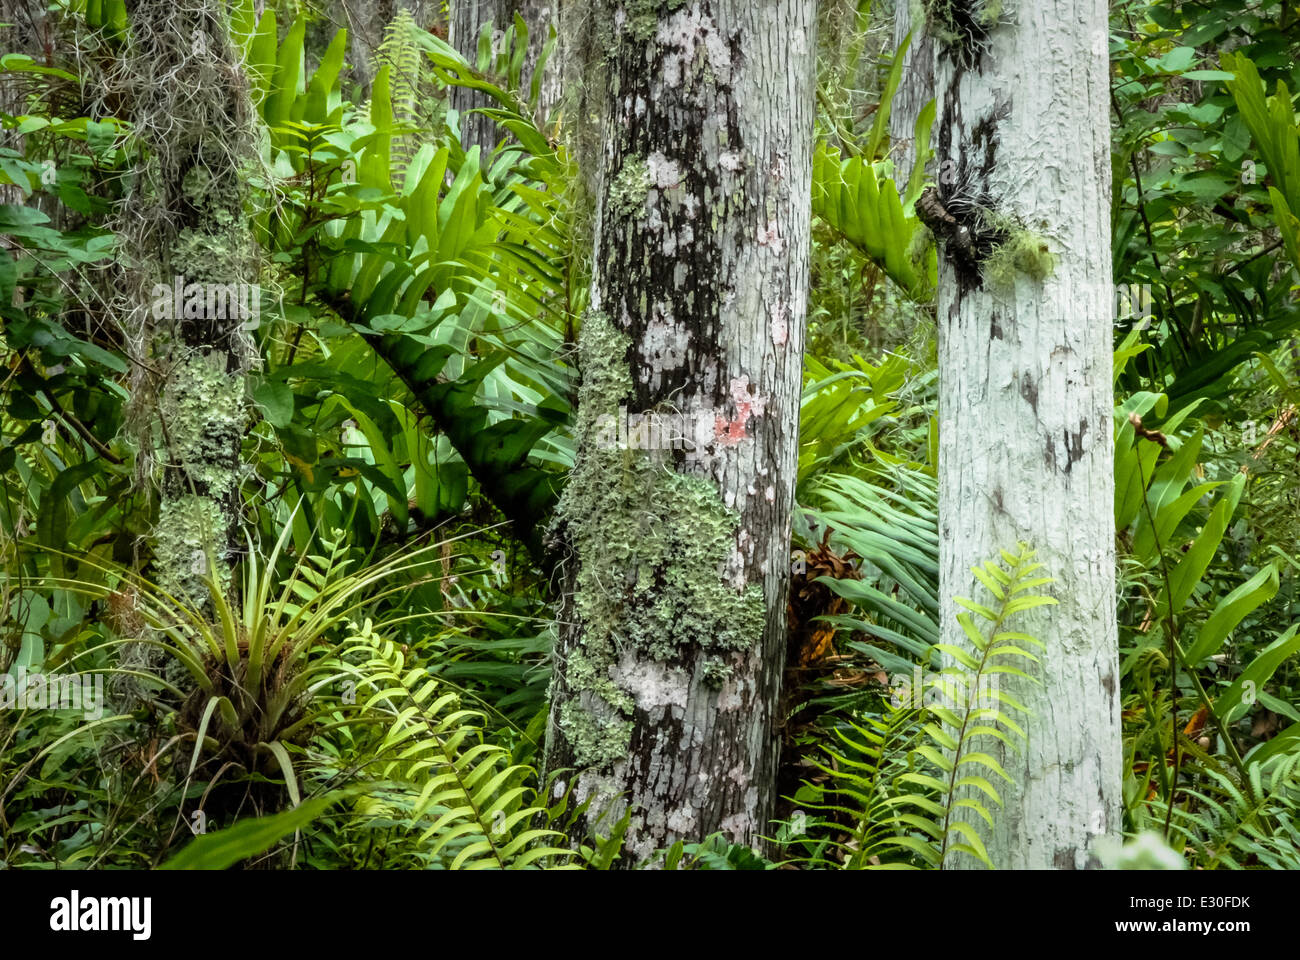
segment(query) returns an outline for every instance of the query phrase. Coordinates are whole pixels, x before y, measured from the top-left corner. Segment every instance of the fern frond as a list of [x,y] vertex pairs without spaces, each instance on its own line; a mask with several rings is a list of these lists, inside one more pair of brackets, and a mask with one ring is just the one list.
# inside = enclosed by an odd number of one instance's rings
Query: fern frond
[[534,802],[537,794],[527,784],[534,774],[529,766],[509,763],[509,750],[481,738],[482,713],[460,708],[459,694],[449,693],[422,668],[408,666],[401,646],[375,632],[369,623],[353,625],[341,659],[357,679],[358,713],[380,731],[374,736],[358,731],[352,747],[376,784],[375,794],[404,829],[411,831],[424,859],[449,869],[514,869],[543,866],[555,868],[575,867],[573,851],[553,845],[564,833],[538,825],[551,822],[547,810]]

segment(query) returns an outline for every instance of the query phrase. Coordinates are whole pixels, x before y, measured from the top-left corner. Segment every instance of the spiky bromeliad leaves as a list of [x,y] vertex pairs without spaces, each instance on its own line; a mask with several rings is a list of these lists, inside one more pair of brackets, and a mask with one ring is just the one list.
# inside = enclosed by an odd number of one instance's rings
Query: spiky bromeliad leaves
[[1234,870],[1254,865],[1279,870],[1300,870],[1300,751],[1269,758],[1267,762],[1252,763],[1246,785],[1239,784],[1226,772],[1208,769],[1202,789],[1185,789],[1192,802],[1173,810],[1172,830],[1186,843],[1186,851],[1194,857],[1197,866],[1207,869],[1226,867]]
[[814,764],[832,780],[823,802],[809,805],[823,815],[813,832],[829,831],[836,837],[814,852],[814,860],[825,861],[828,849],[846,869],[927,867],[942,868],[957,854],[965,854],[993,867],[973,815],[992,827],[993,817],[988,801],[1001,805],[1001,796],[990,776],[1012,782],[987,746],[992,740],[1013,751],[1025,740],[1025,730],[1012,715],[1028,713],[1025,707],[997,686],[997,677],[1007,675],[1034,681],[1017,662],[1039,662],[1029,647],[1044,648],[1038,639],[1008,627],[1016,614],[1057,601],[1031,591],[1054,580],[1033,575],[1043,566],[1033,561],[1034,552],[1022,545],[972,570],[992,598],[991,607],[961,597],[956,600],[965,609],[956,615],[972,645],[967,649],[939,643],[933,648],[949,657],[949,664],[923,681],[921,690],[905,683],[879,715],[850,721],[836,731],[840,744],[826,748],[826,758]]
[[441,543],[398,554],[359,570],[350,570],[342,545],[321,539],[329,554],[296,557],[286,576],[281,565],[293,527],[291,518],[268,556],[262,559],[251,545],[245,562],[239,601],[232,603],[209,574],[204,579],[209,589],[212,615],[188,599],[175,597],[132,570],[90,555],[78,556],[81,571],[77,577],[45,576],[38,587],[130,606],[140,628],[149,627],[156,640],[188,675],[176,685],[157,675],[145,678],[146,685],[169,691],[175,700],[163,703],[155,695],[149,698],[157,707],[177,710],[182,726],[193,732],[193,750],[182,776],[188,780],[216,768],[283,776],[288,800],[296,806],[302,797],[290,753],[320,719],[314,693],[339,678],[335,664],[320,654],[350,611],[393,582],[409,575],[422,575],[441,560]]

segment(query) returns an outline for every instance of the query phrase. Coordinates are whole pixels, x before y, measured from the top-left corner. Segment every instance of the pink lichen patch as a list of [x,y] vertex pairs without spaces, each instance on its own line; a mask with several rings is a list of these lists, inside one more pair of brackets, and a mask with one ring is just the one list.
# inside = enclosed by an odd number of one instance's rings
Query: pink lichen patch
[[779,224],[774,219],[765,227],[759,227],[757,234],[758,245],[770,247],[773,253],[778,256],[783,252],[784,242],[779,233]]
[[735,415],[731,420],[720,416],[715,418],[715,442],[722,447],[737,445],[747,437],[747,424],[752,416],[762,416],[768,399],[751,391],[748,376],[742,376],[730,380],[730,393],[735,409]]

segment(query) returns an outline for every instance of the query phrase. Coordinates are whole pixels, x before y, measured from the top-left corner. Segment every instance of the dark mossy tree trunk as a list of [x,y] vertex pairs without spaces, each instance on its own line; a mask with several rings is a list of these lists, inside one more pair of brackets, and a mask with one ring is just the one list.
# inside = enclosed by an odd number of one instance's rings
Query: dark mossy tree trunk
[[590,304],[580,335],[579,452],[552,534],[564,577],[547,758],[548,770],[576,769],[575,795],[593,800],[589,818],[615,817],[632,804],[625,867],[680,839],[690,841],[718,831],[744,845],[767,831],[773,810],[779,740],[775,713],[784,657],[790,521],[796,461],[809,237],[815,26],[815,0],[667,0],[663,3],[597,0],[589,8],[595,30],[589,77],[603,82],[604,119],[597,204]]

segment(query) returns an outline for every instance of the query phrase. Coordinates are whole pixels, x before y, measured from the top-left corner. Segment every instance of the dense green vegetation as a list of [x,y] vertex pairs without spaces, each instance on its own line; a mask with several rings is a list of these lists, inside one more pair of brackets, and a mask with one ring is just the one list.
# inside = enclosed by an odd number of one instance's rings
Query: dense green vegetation
[[[608,868],[619,860],[622,823],[602,823],[576,847],[565,835],[589,802],[544,765],[556,577],[547,535],[575,458],[578,328],[587,305],[590,211],[572,97],[540,124],[536,108],[548,54],[526,68],[523,19],[471,61],[403,13],[388,28],[368,95],[349,80],[347,39],[298,4],[233,2],[229,25],[254,101],[244,212],[259,262],[238,489],[235,563],[160,555],[158,476],[139,425],[152,415],[121,299],[135,249],[120,208],[151,160],[116,75],[131,37],[122,0],[59,0],[51,6],[52,52],[13,51],[0,31],[6,85],[0,224],[0,668],[10,679],[0,719],[0,866],[39,869],[262,866],[309,868]],[[1115,440],[1125,835],[1153,831],[1195,868],[1300,868],[1300,257],[1300,133],[1291,92],[1300,88],[1294,9],[1283,3],[1123,3],[1112,5],[1113,278],[1135,295],[1116,312]],[[812,285],[799,436],[780,812],[759,852],[716,836],[658,851],[652,863],[690,869],[934,867],[953,844],[987,860],[978,831],[950,818],[966,739],[977,731],[1015,743],[1034,722],[1007,703],[979,718],[900,697],[898,681],[940,668],[939,621],[960,615],[982,657],[928,676],[927,685],[974,684],[995,662],[1027,668],[1052,649],[1003,625],[1070,570],[1034,570],[1029,547],[993,543],[967,610],[940,610],[933,240],[913,207],[935,171],[919,165],[901,191],[894,180],[887,107],[898,81],[888,15],[845,0],[824,3],[813,191]],[[449,89],[480,91],[502,136],[495,151],[463,150]],[[39,681],[18,700],[24,676],[69,676],[104,689],[100,710],[49,709]],[[998,765],[968,752],[982,818],[998,817]],[[196,594],[176,588],[175,563],[190,562]],[[933,108],[917,124],[924,159]]]

